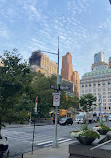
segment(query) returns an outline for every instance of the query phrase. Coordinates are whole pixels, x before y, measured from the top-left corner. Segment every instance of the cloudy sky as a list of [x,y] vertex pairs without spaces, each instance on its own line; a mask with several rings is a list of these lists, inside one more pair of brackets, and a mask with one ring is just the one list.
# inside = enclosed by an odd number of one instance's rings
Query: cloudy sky
[[[60,38],[60,66],[61,68],[62,56],[69,52],[72,54],[73,70],[79,71],[80,77],[86,72],[90,72],[91,65],[94,61],[94,54],[100,51],[105,51],[105,61],[108,62],[108,59],[111,54],[111,6],[108,0],[15,0],[0,0],[0,54],[2,54],[3,50],[7,50],[11,51],[13,48],[17,48],[19,52],[26,61],[30,57],[32,52],[39,49],[48,51],[53,52],[57,52],[58,46],[58,34]],[[57,61],[57,56],[51,55],[52,54],[47,54],[51,60]]]

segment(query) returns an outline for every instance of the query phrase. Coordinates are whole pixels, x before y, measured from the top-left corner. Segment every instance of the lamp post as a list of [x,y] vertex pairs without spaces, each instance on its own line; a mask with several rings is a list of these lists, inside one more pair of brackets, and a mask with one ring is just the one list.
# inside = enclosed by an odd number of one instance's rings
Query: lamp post
[[98,98],[99,107],[100,119],[100,123],[102,121],[101,114],[101,95],[99,93]]
[[[58,112],[58,106],[56,106],[55,109],[56,109],[55,118],[55,134],[54,139],[52,145],[52,147],[56,147],[54,148],[58,147],[58,143],[57,134],[57,128],[58,118],[57,120]],[[60,82],[59,75],[59,35],[58,37],[58,53],[55,53],[46,51],[42,51],[40,52],[45,52],[51,54],[57,55],[58,57],[58,62],[57,75],[57,92],[59,92],[59,86]]]

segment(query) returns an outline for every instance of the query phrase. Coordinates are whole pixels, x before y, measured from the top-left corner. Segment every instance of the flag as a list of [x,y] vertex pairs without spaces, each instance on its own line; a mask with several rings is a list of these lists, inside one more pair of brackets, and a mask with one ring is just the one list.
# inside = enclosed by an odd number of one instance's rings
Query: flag
[[38,101],[38,97],[37,95],[35,102],[35,113],[37,113],[37,107]]

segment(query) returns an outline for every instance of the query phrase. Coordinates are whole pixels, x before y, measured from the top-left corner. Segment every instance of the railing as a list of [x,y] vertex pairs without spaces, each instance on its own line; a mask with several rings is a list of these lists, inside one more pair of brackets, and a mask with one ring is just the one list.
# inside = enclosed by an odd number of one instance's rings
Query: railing
[[97,148],[110,142],[111,142],[111,140],[109,140],[105,142],[94,147],[89,150],[93,150]]
[[[93,152],[93,150],[98,148],[111,142],[111,140],[109,140],[96,146],[90,149],[91,152],[92,150]],[[90,158],[92,157],[92,152],[91,153]]]

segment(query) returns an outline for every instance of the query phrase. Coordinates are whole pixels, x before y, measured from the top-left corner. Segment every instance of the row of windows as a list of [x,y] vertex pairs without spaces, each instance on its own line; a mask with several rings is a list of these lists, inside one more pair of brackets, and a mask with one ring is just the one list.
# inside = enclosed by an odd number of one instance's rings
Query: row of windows
[[[111,81],[106,82],[108,83],[104,82],[102,84],[98,82],[99,83],[93,83],[93,87],[96,87],[96,84],[99,88],[101,85],[105,86],[106,85],[110,86],[111,82]],[[86,85],[82,84],[82,88],[85,87],[89,87],[87,86],[91,87],[91,83],[87,84],[84,84]]]
[[[94,92],[99,92],[103,91],[103,95],[105,92],[106,91],[111,91],[111,88],[104,88],[102,89],[97,89],[89,90],[91,89],[87,90],[82,90],[82,93],[85,93],[83,92],[88,93],[89,91],[89,93],[93,91]],[[108,94],[111,94],[111,92],[108,92]]]

